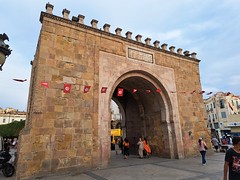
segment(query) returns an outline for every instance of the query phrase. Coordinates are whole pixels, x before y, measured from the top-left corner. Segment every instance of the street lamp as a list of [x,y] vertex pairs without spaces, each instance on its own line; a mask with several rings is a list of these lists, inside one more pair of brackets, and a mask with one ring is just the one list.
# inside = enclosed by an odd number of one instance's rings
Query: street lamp
[[9,40],[8,36],[4,33],[2,34],[0,34],[0,71],[2,71],[2,66],[3,66],[5,62],[7,57],[10,55],[12,50],[9,49],[9,45],[5,44],[4,41],[6,40],[10,41]]

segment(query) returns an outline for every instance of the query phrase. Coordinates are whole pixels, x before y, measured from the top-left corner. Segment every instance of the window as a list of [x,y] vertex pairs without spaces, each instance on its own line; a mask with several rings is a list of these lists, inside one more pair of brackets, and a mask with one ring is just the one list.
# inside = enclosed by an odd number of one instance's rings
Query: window
[[221,112],[221,114],[222,118],[226,118],[226,112]]
[[211,109],[213,109],[213,105],[211,104],[210,103]]
[[3,122],[4,123],[6,123],[6,119],[4,117]]
[[215,114],[215,119],[217,119],[217,114]]
[[213,106],[215,109],[215,102],[213,102]]
[[234,106],[234,101],[232,99],[232,106]]
[[239,105],[237,100],[236,103],[237,108]]
[[209,110],[209,106],[207,104],[206,109]]
[[209,114],[208,119],[211,120],[211,116]]
[[219,103],[220,103],[220,107],[221,109],[225,108],[224,101],[225,100],[220,100]]

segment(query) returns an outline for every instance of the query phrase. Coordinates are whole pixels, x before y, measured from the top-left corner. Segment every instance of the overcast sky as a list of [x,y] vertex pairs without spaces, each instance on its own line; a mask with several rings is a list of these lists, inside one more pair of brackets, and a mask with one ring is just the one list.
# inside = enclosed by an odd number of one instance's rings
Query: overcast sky
[[[240,0],[139,0],[123,0],[119,1],[107,0],[53,0],[47,1],[37,0],[0,0],[1,9],[0,14],[0,34],[5,33],[9,36],[9,41],[4,41],[9,45],[12,50],[12,54],[8,57],[2,71],[0,71],[0,80],[1,84],[0,93],[0,108],[12,107],[21,110],[26,110],[29,87],[29,82],[31,69],[30,62],[34,57],[38,38],[41,26],[39,19],[41,11],[45,11],[45,6],[48,1],[54,6],[53,14],[61,17],[63,8],[70,10],[70,17],[80,14],[85,16],[85,24],[90,26],[90,21],[94,19],[98,20],[98,27],[101,28],[106,23],[111,25],[110,31],[114,34],[117,27],[122,28],[123,37],[127,31],[131,31],[134,37],[138,34],[142,34],[142,40],[148,37],[152,39],[152,42],[159,40],[161,44],[166,43],[168,47],[172,46],[197,53],[197,58],[201,60],[200,65],[200,75],[203,90],[216,92],[220,91],[227,92],[231,92],[236,95],[240,95],[240,72],[239,74],[240,61]],[[13,78],[24,79],[28,80],[23,83],[17,82],[12,80]]]

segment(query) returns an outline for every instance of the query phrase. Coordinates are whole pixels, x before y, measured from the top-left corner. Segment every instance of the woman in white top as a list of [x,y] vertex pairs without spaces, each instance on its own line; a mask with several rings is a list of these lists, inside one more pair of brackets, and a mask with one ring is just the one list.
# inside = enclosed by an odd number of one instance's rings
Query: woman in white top
[[202,165],[206,165],[206,159],[205,159],[207,147],[206,144],[200,136],[198,143],[199,143],[199,149],[202,159]]
[[142,139],[143,138],[139,138],[139,140],[137,144],[139,146],[138,150],[139,158],[143,158],[143,154],[144,146]]

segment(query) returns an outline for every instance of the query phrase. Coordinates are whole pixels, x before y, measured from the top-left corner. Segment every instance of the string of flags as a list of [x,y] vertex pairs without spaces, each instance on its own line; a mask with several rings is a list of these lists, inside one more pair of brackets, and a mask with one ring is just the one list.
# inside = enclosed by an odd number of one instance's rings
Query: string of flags
[[[208,92],[201,90],[194,90],[189,92],[185,91],[177,91],[179,92],[174,91],[170,91],[170,93],[174,93],[191,94],[203,94],[210,95],[214,93],[212,92]],[[149,94],[153,92],[153,90],[148,89],[142,90],[144,89],[139,89],[133,88],[132,91],[132,93],[136,93],[140,91],[143,92],[145,91],[145,93]],[[66,93],[70,93],[71,91],[71,84],[65,83],[63,86],[63,92]],[[91,87],[92,86],[86,85],[84,85],[83,88],[83,93],[88,93],[90,91]],[[117,91],[117,97],[118,95],[120,97],[124,95],[124,88],[118,88]],[[43,81],[41,82],[41,86],[45,88],[49,88],[49,84],[50,83]],[[109,87],[101,87],[101,93],[103,94],[107,92],[108,88]],[[159,88],[158,87],[155,91],[155,92],[160,93],[163,91]],[[226,95],[224,96],[228,96],[232,93],[228,92],[224,94]],[[233,96],[239,98],[240,98],[240,96]],[[22,82],[21,80],[20,82]]]

